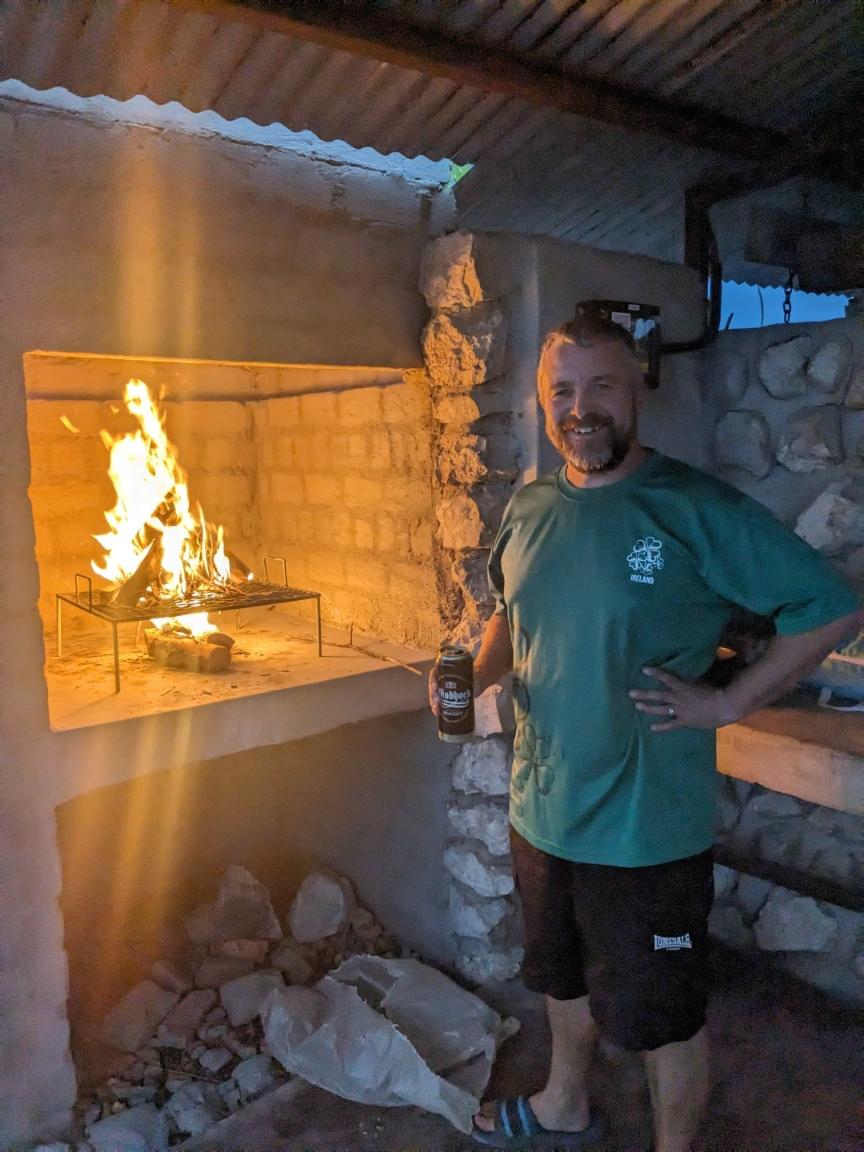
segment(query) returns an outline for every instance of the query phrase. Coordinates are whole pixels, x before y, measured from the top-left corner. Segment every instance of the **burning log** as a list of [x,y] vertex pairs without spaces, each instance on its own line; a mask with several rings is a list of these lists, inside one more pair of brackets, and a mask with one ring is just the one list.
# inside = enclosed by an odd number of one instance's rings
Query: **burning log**
[[231,662],[230,649],[234,642],[230,637],[217,633],[199,640],[154,628],[144,628],[144,638],[148,653],[157,664],[165,667],[205,673],[223,672]]
[[111,598],[111,602],[125,608],[133,608],[158,574],[160,562],[159,549],[154,538],[148,547],[135,571],[116,589]]

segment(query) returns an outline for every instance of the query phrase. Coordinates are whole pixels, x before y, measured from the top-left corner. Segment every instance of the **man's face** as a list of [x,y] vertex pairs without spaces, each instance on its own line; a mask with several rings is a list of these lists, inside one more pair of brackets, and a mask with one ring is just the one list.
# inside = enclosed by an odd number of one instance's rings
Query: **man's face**
[[545,356],[545,379],[541,386],[540,402],[545,414],[546,433],[552,444],[570,466],[582,474],[611,471],[623,462],[635,440],[637,415],[645,394],[644,383],[639,365],[627,348],[616,340],[595,339],[591,344],[562,343],[553,347]]

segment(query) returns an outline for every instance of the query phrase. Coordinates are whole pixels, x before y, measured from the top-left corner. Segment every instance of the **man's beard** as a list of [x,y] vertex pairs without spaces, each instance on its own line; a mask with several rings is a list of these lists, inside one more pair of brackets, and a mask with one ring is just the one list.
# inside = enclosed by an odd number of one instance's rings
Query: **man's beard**
[[[553,445],[566,462],[578,472],[585,474],[608,472],[615,469],[623,462],[633,444],[635,432],[635,418],[625,427],[617,426],[612,418],[604,414],[588,414],[581,421],[568,417],[556,425],[550,415],[546,421],[547,435]],[[577,430],[581,428],[594,428],[600,429],[582,444]]]

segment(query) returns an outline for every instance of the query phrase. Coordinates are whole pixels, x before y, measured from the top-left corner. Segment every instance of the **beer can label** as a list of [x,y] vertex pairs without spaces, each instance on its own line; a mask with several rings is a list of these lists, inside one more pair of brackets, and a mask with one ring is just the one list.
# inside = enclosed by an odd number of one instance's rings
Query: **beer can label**
[[472,684],[468,679],[454,672],[439,673],[438,694],[442,718],[447,726],[459,727],[467,721],[472,710],[473,700]]

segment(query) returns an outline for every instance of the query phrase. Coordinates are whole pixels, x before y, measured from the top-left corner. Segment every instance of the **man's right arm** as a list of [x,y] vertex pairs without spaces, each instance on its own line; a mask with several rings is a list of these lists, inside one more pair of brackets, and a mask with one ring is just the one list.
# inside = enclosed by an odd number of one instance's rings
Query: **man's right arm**
[[[492,615],[486,623],[479,651],[474,663],[474,695],[479,696],[488,688],[499,681],[512,670],[513,652],[509,624],[506,612],[500,612]],[[437,716],[439,712],[439,703],[437,693],[437,667],[433,666],[429,679],[429,701],[432,712]]]

